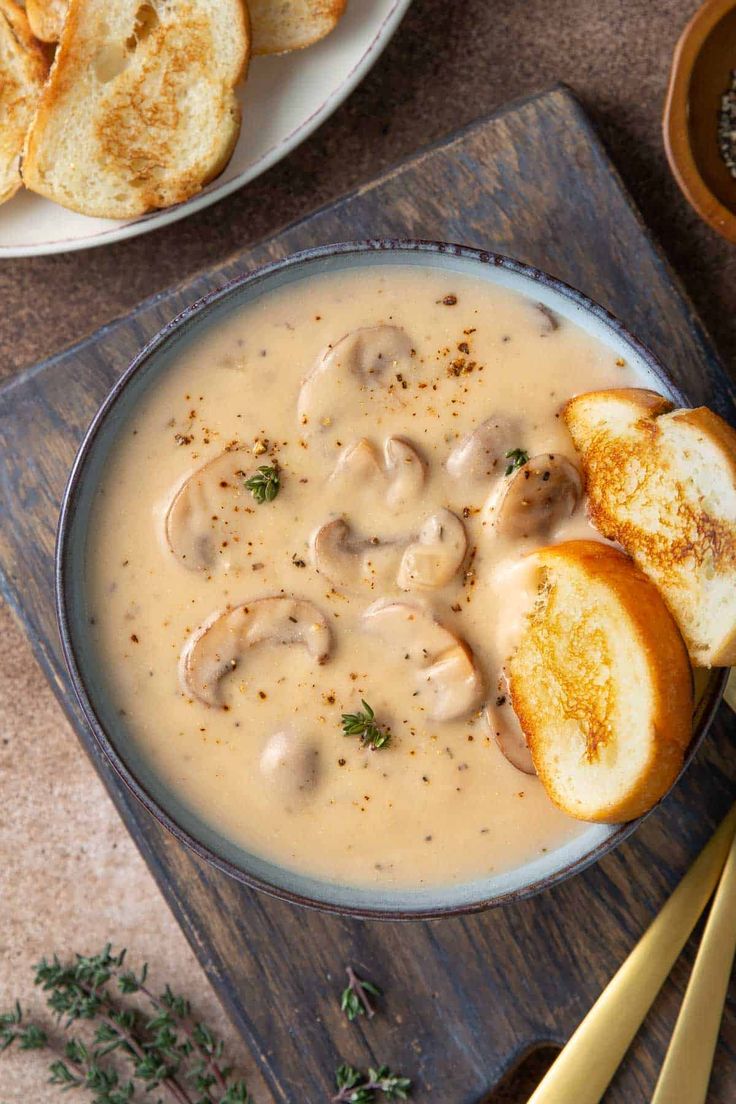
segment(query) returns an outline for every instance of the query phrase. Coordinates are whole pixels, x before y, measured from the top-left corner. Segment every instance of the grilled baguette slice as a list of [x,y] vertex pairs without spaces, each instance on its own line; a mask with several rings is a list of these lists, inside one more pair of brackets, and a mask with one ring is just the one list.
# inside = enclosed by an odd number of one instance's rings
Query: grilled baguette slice
[[45,42],[53,43],[59,40],[68,8],[68,0],[26,0],[26,12],[31,29],[37,38]]
[[130,218],[189,199],[225,168],[239,134],[240,112],[233,87],[245,71],[249,54],[249,28],[243,0],[71,0],[56,58],[27,138],[22,169],[26,187],[80,213],[110,218]]
[[[254,39],[253,54],[281,53],[305,47],[325,36],[334,28],[345,11],[347,0],[250,0],[249,5]],[[69,0],[26,0],[26,11],[31,28],[36,37],[45,42],[56,42],[60,39]]]
[[563,414],[581,458],[586,480],[591,521],[603,535],[620,543],[660,590],[682,631],[693,665],[702,667],[736,665],[736,432],[707,408],[673,410],[669,402],[653,392],[634,389],[586,393],[569,401]]
[[527,739],[536,770],[552,801],[570,816],[589,821],[618,822],[635,818],[650,809],[667,791],[679,772],[690,737],[693,706],[692,676],[684,641],[658,590],[624,553],[597,541],[570,541],[531,553],[539,570],[537,598],[508,667],[512,703]]
[[48,73],[48,62],[43,49],[34,37],[23,9],[11,0],[0,0],[0,119],[0,203],[11,198],[21,185],[20,158],[27,129],[31,122],[42,87]]
[[304,48],[324,37],[334,29],[345,11],[347,0],[248,0],[253,36],[253,54],[258,55],[282,53]]

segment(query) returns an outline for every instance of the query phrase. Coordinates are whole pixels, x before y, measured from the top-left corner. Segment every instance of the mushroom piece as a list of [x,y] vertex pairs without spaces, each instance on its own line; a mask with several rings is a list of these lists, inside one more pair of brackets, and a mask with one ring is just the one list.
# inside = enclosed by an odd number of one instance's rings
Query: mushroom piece
[[400,376],[410,368],[413,351],[411,340],[403,329],[394,325],[381,324],[358,329],[348,334],[325,351],[301,386],[298,402],[298,417],[308,432],[318,431],[334,424],[336,412],[341,408],[354,409],[356,393],[381,389],[388,391],[391,385],[397,386],[396,375]]
[[517,769],[528,775],[535,775],[536,771],[526,737],[512,704],[506,673],[504,671],[499,682],[499,694],[494,703],[488,703],[483,711],[484,719],[492,736],[505,758]]
[[443,586],[456,574],[464,559],[467,546],[465,531],[461,521],[450,510],[442,509],[426,519],[416,538],[388,541],[377,538],[361,539],[354,537],[350,525],[341,517],[325,523],[316,530],[311,541],[312,558],[316,569],[340,591],[358,592],[364,588],[390,587],[394,581],[401,590],[429,590]]
[[321,776],[321,763],[319,747],[313,740],[290,729],[274,732],[269,738],[261,754],[259,764],[264,783],[278,796],[286,800],[298,800],[307,796],[318,787]]
[[384,504],[394,513],[419,499],[425,481],[426,467],[423,460],[411,444],[402,438],[392,436],[385,439],[382,462],[373,444],[366,438],[361,438],[343,449],[330,480],[345,482],[353,491],[367,485],[375,488],[380,495]]
[[414,590],[435,589],[448,583],[458,571],[465,557],[467,546],[465,529],[460,519],[452,512],[443,508],[426,519],[418,533],[417,539],[406,548],[400,564],[397,579],[398,586],[405,591]]
[[447,471],[454,478],[473,483],[487,483],[489,479],[502,474],[505,467],[501,462],[519,434],[512,419],[502,415],[487,418],[467,435],[453,448],[446,462]]
[[352,537],[350,525],[342,518],[337,518],[322,525],[312,537],[311,548],[314,565],[337,589],[355,592],[367,586],[373,588],[377,582],[388,584],[395,577],[397,562],[403,547],[403,542],[383,542],[378,539],[356,539]]
[[395,602],[380,600],[369,607],[362,616],[365,629],[377,635],[406,660],[413,670],[412,674],[416,686],[415,699],[432,720],[449,721],[465,716],[479,706],[483,695],[482,679],[474,664],[471,651],[467,644],[438,622],[431,613],[422,607],[405,602]]
[[221,683],[223,678],[238,667],[244,659],[249,648],[261,643],[290,645],[303,644],[317,664],[322,664],[329,658],[331,647],[331,633],[326,619],[316,606],[306,600],[278,596],[261,598],[232,608],[215,612],[199,626],[189,638],[181,654],[179,666],[180,681],[184,693],[211,706],[222,706]]
[[203,571],[212,565],[216,554],[215,530],[224,507],[231,507],[232,496],[243,494],[243,475],[244,451],[241,447],[225,451],[193,472],[177,490],[168,508],[165,519],[165,534],[169,548],[183,566],[194,571]]
[[517,470],[507,483],[501,487],[500,497],[494,496],[490,506],[495,516],[495,525],[499,534],[515,539],[528,538],[547,539],[557,526],[572,515],[582,500],[583,486],[579,470],[565,457],[558,454],[544,454],[531,459]]
[[385,469],[388,480],[388,487],[386,493],[386,505],[393,511],[399,510],[419,499],[424,483],[426,474],[425,463],[413,447],[404,439],[397,437],[388,437],[384,445],[384,455]]
[[558,331],[561,325],[561,317],[551,308],[541,302],[534,304],[537,311],[542,317],[541,336],[546,337]]

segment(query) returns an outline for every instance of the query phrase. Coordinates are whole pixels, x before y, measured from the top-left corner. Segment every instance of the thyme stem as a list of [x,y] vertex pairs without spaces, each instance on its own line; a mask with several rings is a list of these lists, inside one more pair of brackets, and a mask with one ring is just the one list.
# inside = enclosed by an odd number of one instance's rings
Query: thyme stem
[[[146,985],[147,965],[139,973],[123,968],[125,950],[115,956],[109,944],[99,954],[88,957],[77,955],[73,961],[64,964],[57,956],[37,964],[35,982],[46,993],[46,1002],[65,1031],[79,1021],[89,1024],[94,1033],[92,1042],[71,1034],[61,1048],[37,1023],[24,1023],[23,1011],[18,1001],[10,1012],[0,1013],[0,1052],[14,1044],[22,1050],[46,1050],[54,1060],[50,1065],[51,1083],[63,1089],[81,1088],[94,1095],[94,1104],[125,1104],[139,1098],[138,1085],[147,1093],[158,1090],[157,1104],[165,1099],[173,1104],[253,1104],[244,1081],[235,1079],[232,1069],[220,1062],[224,1046],[205,1023],[193,1019],[190,1002],[167,987],[159,996]],[[140,1005],[118,999],[114,983],[124,997],[139,993],[153,1007],[153,1014]],[[116,1050],[132,1065],[122,1079],[118,1065],[104,1060]]]
[[153,993],[150,989],[143,984],[139,985],[140,990],[149,1000],[154,1007],[161,1012],[168,1011],[176,1021],[187,1038],[202,1057],[215,1078],[218,1086],[224,1094],[227,1090],[227,1083],[213,1053],[209,1052],[197,1039],[191,1027],[191,1019],[186,1016],[181,1016],[171,1009],[167,1009],[161,1001]]
[[[143,1063],[147,1057],[145,1050],[138,1042],[132,1033],[122,1025],[116,1022],[113,1017],[100,1013],[99,1020],[120,1036],[134,1056]],[[177,1082],[173,1076],[167,1076],[160,1081],[161,1086],[167,1089],[179,1104],[192,1104],[192,1099],[184,1088]],[[104,990],[96,989],[83,982],[77,982],[80,988],[90,996],[97,998],[109,1009],[116,1013],[118,1009]],[[207,1090],[207,1097],[211,1102],[211,1098]]]

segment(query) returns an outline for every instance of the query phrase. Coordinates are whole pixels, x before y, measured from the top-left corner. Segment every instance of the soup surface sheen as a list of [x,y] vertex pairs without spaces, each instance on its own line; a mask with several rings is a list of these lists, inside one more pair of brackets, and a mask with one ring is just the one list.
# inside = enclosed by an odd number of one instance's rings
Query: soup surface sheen
[[[508,451],[576,457],[559,412],[566,399],[581,391],[641,382],[613,351],[527,298],[477,279],[415,266],[379,265],[296,282],[233,312],[176,355],[120,432],[95,500],[87,550],[89,616],[108,692],[134,744],[177,797],[226,838],[275,863],[334,882],[356,886],[419,887],[463,882],[513,868],[565,844],[585,828],[554,808],[536,778],[519,770],[503,754],[493,734],[514,729],[501,675],[532,592],[526,553],[551,541],[594,536],[582,504],[548,534],[502,533],[498,502],[510,482]],[[216,612],[276,595],[308,600],[328,625],[328,656],[321,664],[304,645],[264,640],[240,651],[216,684],[202,675],[203,698],[180,673],[180,656],[192,634]],[[343,733],[341,715],[360,712],[364,700],[392,739],[378,751]],[[273,501],[258,503],[243,483],[260,465],[278,465],[280,489]],[[191,497],[171,506],[177,491],[195,471],[227,451],[222,468],[194,478]],[[380,599],[399,607],[378,618],[370,607]],[[453,640],[436,622],[471,647],[442,651]],[[487,435],[468,444],[467,435],[485,422]]]

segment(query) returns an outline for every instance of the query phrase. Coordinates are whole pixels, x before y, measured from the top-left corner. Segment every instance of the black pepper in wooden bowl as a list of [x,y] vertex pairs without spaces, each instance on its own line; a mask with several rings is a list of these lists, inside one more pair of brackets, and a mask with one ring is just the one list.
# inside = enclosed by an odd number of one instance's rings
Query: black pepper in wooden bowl
[[731,85],[722,96],[718,122],[718,142],[721,155],[731,175],[736,179],[736,68],[731,73]]

